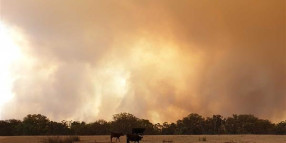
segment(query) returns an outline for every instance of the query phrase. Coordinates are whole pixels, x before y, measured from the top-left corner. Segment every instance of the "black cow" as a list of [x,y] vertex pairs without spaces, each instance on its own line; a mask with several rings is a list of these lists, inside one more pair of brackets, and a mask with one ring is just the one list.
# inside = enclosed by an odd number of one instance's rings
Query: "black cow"
[[132,141],[136,143],[136,142],[139,143],[139,141],[144,137],[136,134],[127,134],[126,137],[127,139],[127,143],[131,143],[129,142]]
[[132,134],[143,135],[143,134],[145,130],[145,128],[133,128],[132,130]]
[[112,138],[116,138],[116,143],[117,141],[118,139],[120,143],[120,136],[121,136],[125,135],[123,133],[119,133],[111,132],[110,138],[112,143]]

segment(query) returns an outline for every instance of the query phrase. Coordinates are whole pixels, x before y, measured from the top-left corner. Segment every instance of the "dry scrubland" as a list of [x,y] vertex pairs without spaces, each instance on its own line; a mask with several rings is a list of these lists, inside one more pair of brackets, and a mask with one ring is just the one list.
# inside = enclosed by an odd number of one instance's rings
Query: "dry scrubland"
[[[146,142],[147,143],[162,143],[164,139],[165,140],[173,141],[173,143],[226,143],[286,143],[286,136],[284,135],[169,135],[171,136],[161,135],[154,136],[152,135],[148,136],[146,135],[143,139],[142,143]],[[1,136],[0,139],[0,143],[41,143],[47,137],[41,136]],[[104,142],[110,142],[110,140],[109,136],[80,136],[80,140],[82,140],[78,143],[92,143],[99,142],[103,143]],[[125,137],[121,137],[121,142],[123,143],[127,142]],[[202,138],[206,138],[206,141],[202,141]]]

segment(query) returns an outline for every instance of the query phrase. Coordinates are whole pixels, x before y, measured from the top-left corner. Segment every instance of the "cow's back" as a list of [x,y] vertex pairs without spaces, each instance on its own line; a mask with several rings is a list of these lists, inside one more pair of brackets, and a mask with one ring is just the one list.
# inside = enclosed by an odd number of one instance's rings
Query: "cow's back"
[[139,142],[143,137],[139,135],[135,134],[128,134],[126,135],[127,139],[127,143],[129,143],[131,141]]

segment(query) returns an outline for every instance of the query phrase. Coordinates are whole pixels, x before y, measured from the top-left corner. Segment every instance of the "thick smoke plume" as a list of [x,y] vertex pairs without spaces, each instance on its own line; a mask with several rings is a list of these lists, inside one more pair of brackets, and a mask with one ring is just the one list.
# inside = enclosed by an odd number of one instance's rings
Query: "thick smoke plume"
[[22,46],[21,50],[28,60],[18,61],[14,68],[13,73],[15,79],[12,90],[15,96],[1,108],[2,118],[21,118],[30,113],[40,113],[57,120],[67,119],[91,121],[102,118],[109,120],[113,114],[120,112],[129,112],[139,117],[150,119],[154,122],[173,121],[193,112],[205,115],[220,114],[227,116],[233,114],[249,113],[275,121],[286,120],[286,56],[285,45],[286,5],[284,0],[246,0],[236,1],[222,0],[218,1],[184,0],[177,1],[165,0],[145,0],[131,1],[69,0],[52,1],[42,0],[1,0],[1,13],[2,21],[21,30],[27,42],[26,46]]

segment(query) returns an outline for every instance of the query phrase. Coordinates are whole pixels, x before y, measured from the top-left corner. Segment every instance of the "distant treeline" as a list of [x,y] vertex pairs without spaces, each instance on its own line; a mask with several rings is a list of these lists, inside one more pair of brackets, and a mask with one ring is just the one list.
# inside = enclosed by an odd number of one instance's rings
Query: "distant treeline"
[[37,135],[106,135],[110,134],[110,131],[119,132],[126,134],[131,132],[132,128],[146,128],[145,134],[154,135],[187,135],[196,134],[194,135],[203,134],[282,134],[286,135],[286,121],[275,124],[268,120],[260,119],[252,115],[242,114],[244,115],[234,115],[231,117],[224,118],[220,115],[215,115],[205,118],[198,114],[193,113],[179,120],[175,123],[169,123],[165,122],[162,124],[154,124],[146,119],[140,119],[129,113],[121,113],[113,115],[113,120],[108,122],[104,120],[100,120],[90,123],[75,121],[66,121],[64,120],[60,122],[50,121],[47,117],[40,114],[27,115],[22,121],[13,119],[7,120],[0,120],[0,136],[5,136]]

